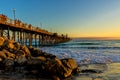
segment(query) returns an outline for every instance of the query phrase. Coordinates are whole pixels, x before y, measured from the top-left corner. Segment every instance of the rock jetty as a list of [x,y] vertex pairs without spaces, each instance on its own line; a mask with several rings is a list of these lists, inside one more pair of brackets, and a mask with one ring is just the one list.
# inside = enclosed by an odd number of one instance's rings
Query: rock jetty
[[0,37],[0,70],[11,71],[15,71],[16,67],[23,67],[21,68],[22,72],[26,71],[28,73],[40,74],[45,76],[49,76],[53,78],[54,80],[58,80],[69,77],[70,76],[75,73],[79,73],[80,71],[80,70],[75,60],[71,58],[60,59],[56,56],[52,54],[44,52],[41,51],[43,50],[39,50],[36,48],[31,47],[33,46],[27,47],[26,45],[22,45],[19,43],[12,40],[6,39],[4,37]]

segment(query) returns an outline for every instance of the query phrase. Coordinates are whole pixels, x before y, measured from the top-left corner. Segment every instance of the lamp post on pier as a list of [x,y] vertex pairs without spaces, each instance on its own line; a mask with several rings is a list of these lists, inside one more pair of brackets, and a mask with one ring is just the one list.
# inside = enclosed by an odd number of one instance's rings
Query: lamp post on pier
[[[16,14],[15,16],[16,9],[14,7],[13,11],[14,19],[14,25],[16,25],[15,18],[16,20]],[[13,38],[14,42],[16,37],[15,35],[15,31],[14,30],[12,34],[13,34],[12,40]]]
[[14,19],[14,23],[15,25],[16,14],[15,15],[16,9],[14,7],[13,11]]
[[42,29],[42,22],[40,22],[40,26]]

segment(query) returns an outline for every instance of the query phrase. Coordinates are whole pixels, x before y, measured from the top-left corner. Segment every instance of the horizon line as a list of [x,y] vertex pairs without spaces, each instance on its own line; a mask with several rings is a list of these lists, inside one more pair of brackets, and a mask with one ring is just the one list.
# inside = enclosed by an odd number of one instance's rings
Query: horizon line
[[85,39],[120,39],[120,37],[72,37],[70,38],[74,38]]

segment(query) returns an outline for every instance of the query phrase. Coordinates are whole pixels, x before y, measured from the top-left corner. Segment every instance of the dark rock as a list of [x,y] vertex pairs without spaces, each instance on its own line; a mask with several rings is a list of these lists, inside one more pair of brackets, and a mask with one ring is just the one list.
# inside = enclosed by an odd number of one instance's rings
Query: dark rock
[[102,71],[93,69],[88,69],[84,70],[81,70],[81,73],[102,73]]
[[33,57],[37,57],[41,55],[42,54],[42,50],[38,50],[37,48],[28,47],[30,48],[28,48],[30,52]]
[[25,56],[25,52],[22,50],[18,50],[14,53],[16,56],[23,55]]
[[[45,62],[40,60],[40,59],[35,58],[34,60],[33,57],[30,61],[29,59],[26,66],[25,65],[25,70],[29,71],[28,72],[28,73],[32,73],[30,72],[36,70],[34,71],[38,70],[36,71],[40,73],[38,74],[43,74],[44,76],[44,72],[46,75],[46,72],[44,71],[45,67],[44,66],[46,65],[42,65],[46,63]],[[48,73],[47,72],[47,74],[48,74]]]
[[49,60],[42,64],[43,65],[43,69],[45,73],[47,73],[51,75],[55,75],[61,78],[63,78],[67,77],[71,75],[72,69],[67,70],[67,69],[62,63],[60,59],[56,58],[57,59],[53,59]]
[[27,64],[27,60],[25,56],[26,56],[24,51],[22,50],[18,50],[18,52],[17,50],[15,54],[16,58],[16,62],[21,65],[25,64],[26,62]]
[[14,60],[11,58],[9,58],[4,61],[5,66],[13,66],[14,64]]
[[3,63],[5,68],[5,71],[13,71],[14,67],[13,68],[14,64],[14,60],[11,58],[9,58],[3,61],[5,62]]
[[44,52],[42,52],[41,56],[43,56],[47,58],[53,59],[58,58],[58,57],[52,54]]

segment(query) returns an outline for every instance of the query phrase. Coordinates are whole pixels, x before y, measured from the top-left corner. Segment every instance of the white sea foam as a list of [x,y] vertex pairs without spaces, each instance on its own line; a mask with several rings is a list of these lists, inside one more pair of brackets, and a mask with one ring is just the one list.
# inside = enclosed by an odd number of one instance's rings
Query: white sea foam
[[[83,41],[77,41],[77,43],[76,43],[73,41],[68,43],[57,46],[47,47],[43,47],[39,49],[41,49],[45,52],[47,52],[53,54],[57,56],[61,59],[66,58],[73,58],[79,63],[77,64],[82,64],[97,63],[105,63],[116,62],[120,62],[120,45],[117,44],[120,44],[120,42],[116,41],[118,42],[112,41],[90,41],[88,39],[86,44],[84,40],[84,43],[83,45],[82,43]],[[70,44],[73,42],[75,43],[74,44]],[[99,44],[100,43],[102,44]],[[77,45],[78,44],[80,45]]]

